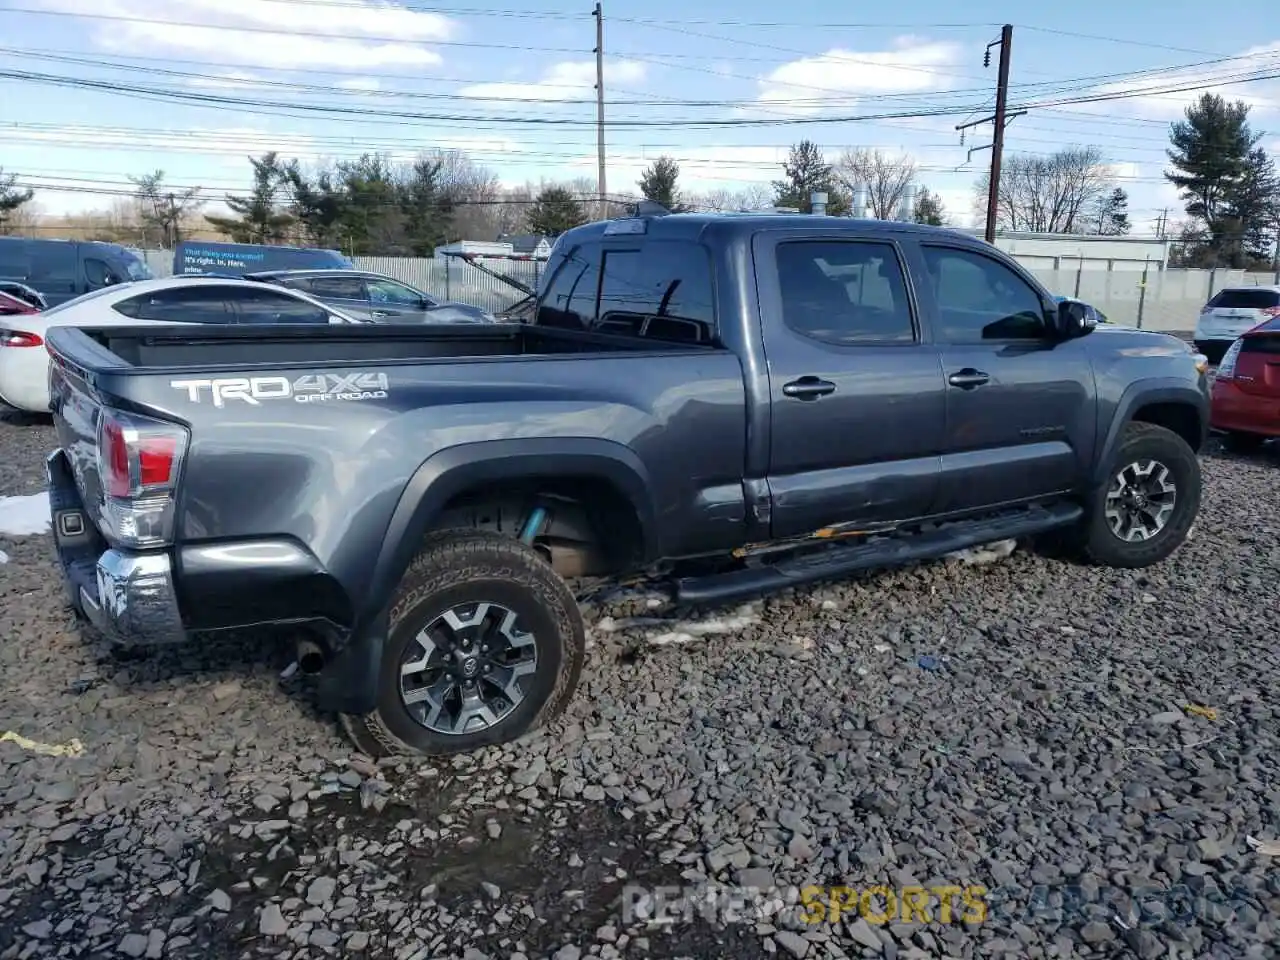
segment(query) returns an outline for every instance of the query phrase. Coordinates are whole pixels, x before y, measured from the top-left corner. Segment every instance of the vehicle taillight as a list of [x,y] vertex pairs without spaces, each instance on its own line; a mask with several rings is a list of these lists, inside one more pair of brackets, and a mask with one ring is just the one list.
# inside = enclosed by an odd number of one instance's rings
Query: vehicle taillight
[[1273,318],[1280,317],[1280,305],[1263,308],[1261,312],[1268,317]]
[[188,431],[180,425],[119,411],[103,410],[98,433],[98,462],[100,482],[104,498],[104,518],[109,538],[137,547],[161,546],[171,542],[176,485],[188,441]]
[[1237,338],[1226,351],[1218,367],[1216,379],[1229,380],[1234,378],[1234,372],[1237,360],[1241,351],[1243,343],[1243,339]]
[[43,345],[43,340],[38,334],[16,330],[0,330],[0,347],[39,347]]

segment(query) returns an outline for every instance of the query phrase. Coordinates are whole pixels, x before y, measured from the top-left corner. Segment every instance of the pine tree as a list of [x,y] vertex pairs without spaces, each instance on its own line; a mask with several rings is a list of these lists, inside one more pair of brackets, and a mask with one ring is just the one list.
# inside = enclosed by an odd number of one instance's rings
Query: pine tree
[[1119,236],[1127,235],[1130,229],[1127,207],[1128,200],[1127,193],[1121,188],[1117,187],[1108,194],[1098,197],[1094,204],[1090,226],[1097,235]]
[[541,191],[534,202],[530,205],[526,215],[526,223],[531,233],[553,237],[558,236],[568,230],[587,222],[587,217],[580,204],[566,188],[559,186],[548,186]]
[[659,204],[672,213],[682,212],[687,209],[681,201],[678,188],[679,166],[673,158],[661,155],[643,172],[638,185],[644,198]]
[[916,197],[913,214],[913,219],[915,223],[937,226],[945,226],[947,222],[946,212],[941,200],[937,195],[922,187]]
[[253,168],[254,186],[252,193],[246,197],[227,195],[223,201],[238,217],[206,216],[206,221],[238,243],[279,244],[285,241],[289,227],[294,221],[293,217],[279,209],[279,197],[284,181],[284,174],[275,152],[268,152],[261,159],[249,158]]
[[849,198],[838,188],[833,168],[826,160],[820,148],[813,141],[804,140],[792,147],[787,161],[782,163],[785,179],[773,182],[776,206],[797,208],[803,213],[812,213],[811,193],[816,192],[826,192],[828,196],[827,213],[835,216],[846,215],[849,210]]
[[0,167],[0,235],[7,234],[12,217],[18,209],[30,201],[34,195],[33,191],[29,189],[20,189],[16,187],[17,177],[14,173],[6,175]]

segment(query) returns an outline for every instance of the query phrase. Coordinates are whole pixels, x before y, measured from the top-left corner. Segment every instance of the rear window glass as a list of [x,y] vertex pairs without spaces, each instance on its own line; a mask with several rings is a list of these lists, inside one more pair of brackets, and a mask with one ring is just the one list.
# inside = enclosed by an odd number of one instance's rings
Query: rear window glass
[[1280,305],[1280,292],[1266,289],[1248,288],[1240,289],[1226,289],[1221,291],[1213,297],[1209,304],[1210,308],[1235,309],[1264,309]]

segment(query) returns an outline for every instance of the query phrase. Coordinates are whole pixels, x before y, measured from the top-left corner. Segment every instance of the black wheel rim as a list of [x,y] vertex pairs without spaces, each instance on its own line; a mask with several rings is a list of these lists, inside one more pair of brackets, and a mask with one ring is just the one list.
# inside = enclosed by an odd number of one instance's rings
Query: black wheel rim
[[401,701],[414,721],[434,733],[457,736],[475,733],[498,725],[525,700],[525,678],[531,678],[537,668],[537,651],[534,635],[523,629],[517,613],[493,601],[456,605],[437,616],[409,642],[401,659],[400,684]]
[[1177,487],[1170,469],[1158,460],[1148,459],[1131,463],[1116,473],[1108,489],[1105,507],[1105,516],[1113,535],[1124,542],[1142,542],[1157,536],[1167,527],[1177,502]]

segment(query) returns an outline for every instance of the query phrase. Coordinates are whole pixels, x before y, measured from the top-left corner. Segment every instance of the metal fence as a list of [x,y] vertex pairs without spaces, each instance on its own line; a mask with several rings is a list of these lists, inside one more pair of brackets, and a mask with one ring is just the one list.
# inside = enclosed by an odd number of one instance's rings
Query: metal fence
[[[468,263],[452,258],[445,260],[418,258],[358,257],[352,259],[357,268],[387,275],[443,299],[467,303],[491,311],[504,310],[525,296],[518,289],[484,273]],[[536,287],[545,262],[492,259],[485,261],[486,269],[512,277],[530,287]]]
[[[1064,268],[1056,270],[1035,266],[1028,268],[1053,294],[1079,297],[1102,311],[1111,321],[1155,330],[1186,333],[1193,329],[1201,308],[1215,292],[1225,287],[1280,284],[1276,274],[1226,270],[1148,269],[1115,270]],[[386,274],[441,298],[468,303],[493,311],[504,309],[523,297],[523,293],[461,261],[420,258],[358,257],[353,259],[357,268]],[[529,286],[536,286],[545,262],[489,260],[485,266],[515,278]],[[157,277],[172,273],[172,252],[162,250],[141,251]]]

